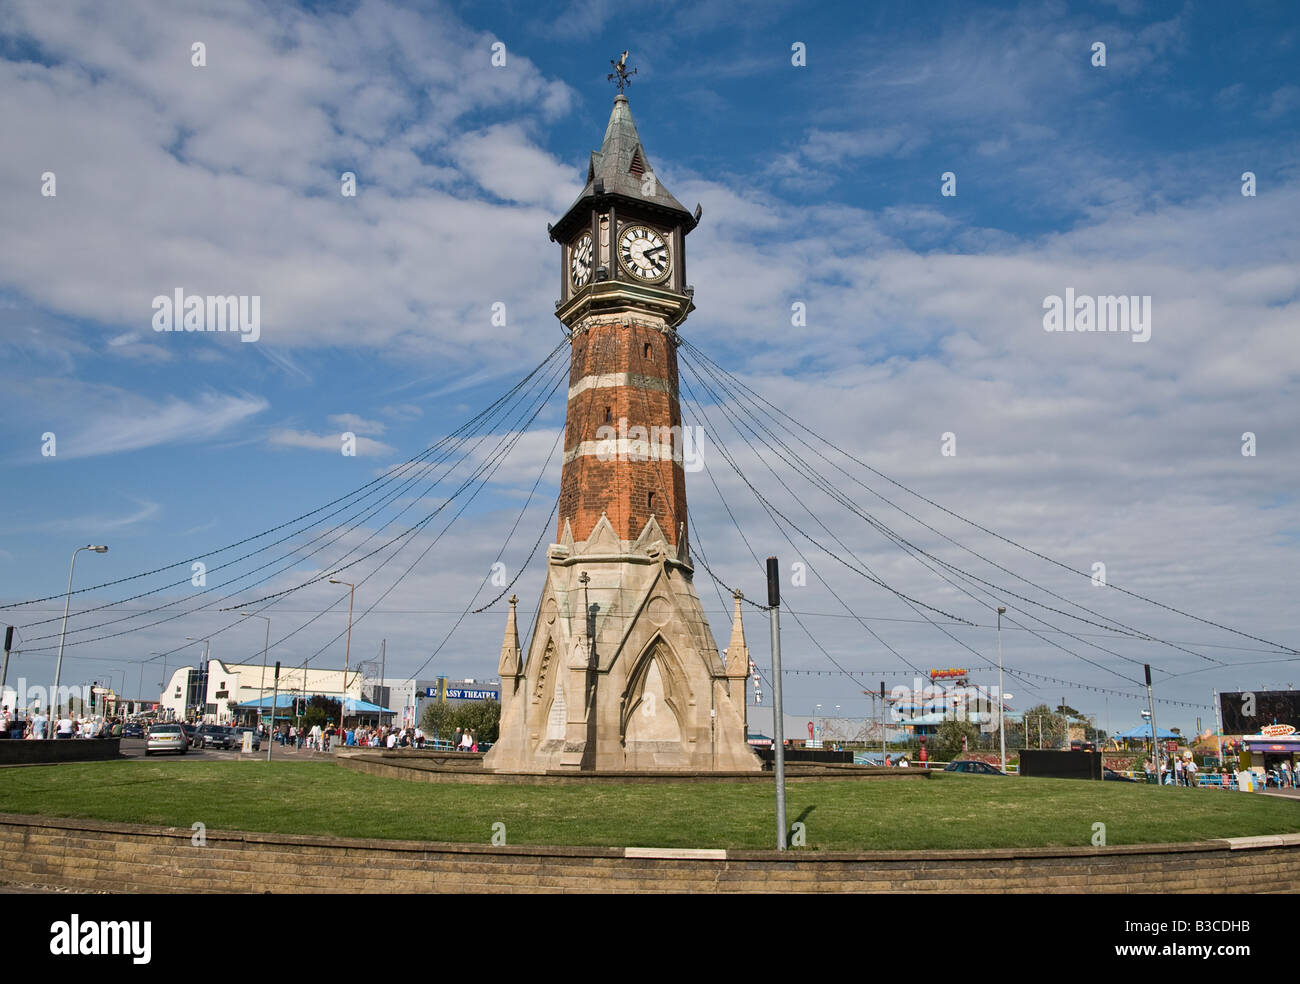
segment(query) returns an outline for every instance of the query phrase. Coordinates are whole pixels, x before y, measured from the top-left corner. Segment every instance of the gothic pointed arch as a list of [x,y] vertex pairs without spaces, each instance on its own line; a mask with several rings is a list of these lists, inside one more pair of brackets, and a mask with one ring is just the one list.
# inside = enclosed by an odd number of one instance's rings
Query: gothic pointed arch
[[[634,663],[622,698],[620,717],[620,736],[625,743],[629,740],[629,733],[635,735],[647,718],[658,716],[658,708],[653,715],[646,713],[650,704],[663,703],[671,713],[676,724],[679,737],[687,722],[687,713],[691,695],[687,674],[679,656],[661,632],[656,632],[643,648]],[[659,737],[662,729],[652,727],[655,737],[649,740],[673,740]],[[641,715],[639,720],[635,717],[639,711]]]

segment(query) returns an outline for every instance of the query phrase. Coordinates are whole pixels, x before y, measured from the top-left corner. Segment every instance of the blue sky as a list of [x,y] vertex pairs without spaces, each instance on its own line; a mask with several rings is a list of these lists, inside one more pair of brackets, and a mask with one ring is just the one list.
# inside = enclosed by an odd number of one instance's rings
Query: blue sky
[[[1282,645],[1300,649],[1295,613],[1300,345],[1296,339],[1300,20],[1291,4],[935,4],[920,11],[884,4],[657,4],[652,17],[617,5],[229,4],[218,19],[201,5],[9,3],[0,15],[0,210],[0,342],[9,398],[0,425],[0,595],[7,603],[60,594],[74,547],[104,541],[110,553],[78,558],[78,586],[147,572],[266,530],[367,482],[458,427],[540,362],[562,337],[552,313],[559,260],[544,231],[576,196],[610,110],[609,59],[630,48],[632,110],[658,179],[689,208],[705,207],[686,254],[697,306],[683,334],[778,405],[857,457],[951,509],[1081,570],[1104,561],[1112,583]],[[359,608],[394,589],[353,631],[353,659],[373,657],[385,637],[391,673],[491,676],[504,620],[501,606],[466,618],[432,662],[428,659],[479,587],[539,473],[544,477],[502,559],[513,578],[544,524],[558,485],[558,461],[546,464],[564,408],[554,397],[459,522],[398,582],[425,539],[384,567],[360,566]],[[1007,664],[1055,678],[1132,692],[1133,659],[1153,663],[1162,695],[1208,706],[1212,689],[1286,688],[1297,663],[1222,666],[1283,657],[1269,647],[1087,584],[934,511],[926,520],[1023,576],[1185,649],[1122,639],[1077,659],[1020,630],[1003,633]],[[806,499],[855,553],[902,590],[986,627],[958,631],[979,653],[993,652],[988,612],[887,544],[841,506]],[[232,617],[201,608],[179,619],[67,648],[65,677],[137,676],[138,658],[223,629]],[[319,584],[286,596],[268,610],[282,660],[341,663],[346,594]],[[153,332],[151,298],[175,290],[262,297],[262,338]],[[1152,338],[1043,332],[1042,300],[1065,291],[1152,296]],[[906,670],[813,577],[788,599],[843,667]],[[705,474],[687,476],[695,535],[720,577],[758,598],[762,579]],[[925,623],[879,621],[879,635],[918,667],[975,665],[974,656]],[[710,471],[759,553],[796,557],[719,453],[706,453]],[[1137,701],[1022,679],[1008,685],[1017,706],[1065,699],[1122,729],[1137,723]],[[886,621],[915,613],[804,543],[797,548],[857,613]],[[792,676],[786,692],[792,712],[869,709],[851,678]],[[727,447],[775,499],[780,486],[711,406],[687,414]],[[212,654],[238,660],[261,652],[262,622],[214,634]],[[895,513],[890,525],[958,565],[971,557]],[[49,634],[54,601],[10,611],[25,640]],[[787,667],[835,668],[787,622]],[[75,605],[107,603],[169,582],[160,576],[77,596]],[[49,639],[18,658],[9,675],[50,676]],[[262,592],[284,590],[320,572],[323,556],[276,576]],[[1190,730],[1210,709],[1171,707],[1161,717]],[[527,609],[541,587],[536,562],[515,587]],[[169,588],[148,599],[186,611],[197,604]],[[407,501],[338,542],[353,548]],[[696,579],[708,608],[721,607],[711,579]],[[357,174],[357,197],[339,195],[340,172]],[[344,429],[360,437],[357,456],[338,453]],[[940,196],[942,172],[957,174],[957,196]],[[763,650],[764,628],[751,609],[750,641]],[[715,636],[725,645],[728,616],[711,611]],[[807,304],[807,326],[791,326],[792,303]],[[957,456],[939,454],[945,432],[957,434]],[[1106,67],[1090,64],[1093,42],[1106,44]],[[1256,197],[1241,195],[1243,171],[1256,175]],[[57,195],[40,195],[43,173],[56,174]],[[56,434],[57,455],[41,456],[43,433]],[[1257,435],[1257,455],[1240,454],[1245,431]],[[206,66],[191,65],[193,41],[206,45]],[[806,66],[790,63],[793,43],[806,45]]]

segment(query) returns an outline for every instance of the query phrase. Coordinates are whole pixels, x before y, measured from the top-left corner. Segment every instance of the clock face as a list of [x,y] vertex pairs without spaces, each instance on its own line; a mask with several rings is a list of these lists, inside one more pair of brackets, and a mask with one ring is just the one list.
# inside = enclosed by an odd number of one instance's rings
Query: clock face
[[666,279],[671,268],[671,253],[669,245],[659,233],[644,225],[630,225],[621,232],[618,242],[618,256],[623,269],[632,276],[644,282],[655,283]]
[[592,239],[589,234],[584,234],[571,246],[570,273],[573,286],[579,289],[583,287],[590,281],[592,269],[592,258],[593,248]]

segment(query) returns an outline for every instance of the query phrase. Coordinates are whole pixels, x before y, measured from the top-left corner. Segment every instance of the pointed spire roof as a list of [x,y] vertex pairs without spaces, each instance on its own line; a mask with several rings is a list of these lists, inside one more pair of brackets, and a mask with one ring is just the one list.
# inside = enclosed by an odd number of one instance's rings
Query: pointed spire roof
[[521,650],[517,626],[516,606],[518,601],[517,596],[512,595],[509,600],[509,613],[499,661],[499,675],[503,680],[507,677],[518,676],[521,672]]
[[589,198],[614,195],[653,207],[679,213],[687,230],[693,228],[695,223],[691,213],[666,190],[658,179],[646,181],[646,176],[655,174],[637,131],[626,95],[621,93],[616,96],[600,150],[591,152],[584,190],[555,227],[563,226],[572,214]]
[[735,605],[734,610],[732,635],[726,652],[726,671],[728,677],[742,679],[748,676],[750,658],[744,634],[741,603],[744,595],[738,590],[734,594]]

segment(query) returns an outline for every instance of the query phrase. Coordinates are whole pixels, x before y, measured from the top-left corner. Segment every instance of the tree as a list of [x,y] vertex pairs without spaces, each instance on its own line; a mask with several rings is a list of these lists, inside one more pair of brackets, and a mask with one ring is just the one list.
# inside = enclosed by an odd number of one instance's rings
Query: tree
[[450,740],[454,733],[457,726],[454,720],[457,706],[436,700],[427,706],[421,720],[421,727],[428,736],[436,740]]
[[966,737],[968,749],[973,750],[978,742],[980,734],[979,728],[967,720],[949,719],[942,722],[931,740],[932,756],[939,761],[950,761],[961,757],[962,751],[962,738]]
[[500,713],[500,703],[491,699],[462,704],[459,708],[463,713],[458,723],[459,727],[471,729],[480,743],[485,742],[494,743],[498,736]]
[[301,727],[309,730],[318,723],[323,729],[332,723],[337,723],[340,719],[342,711],[342,705],[337,699],[326,697],[322,695],[314,695],[307,703],[301,715]]
[[1065,742],[1065,720],[1046,704],[1041,704],[1024,711],[1023,720],[1025,734],[1024,747],[1036,750],[1040,745],[1045,749],[1060,748]]
[[454,704],[434,702],[427,707],[421,720],[421,726],[428,735],[439,740],[451,740],[457,728],[473,730],[479,742],[496,742],[499,730],[500,704],[495,699]]

